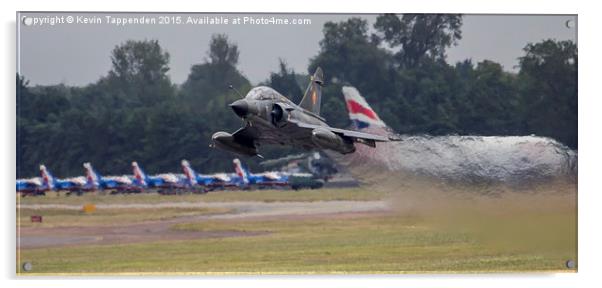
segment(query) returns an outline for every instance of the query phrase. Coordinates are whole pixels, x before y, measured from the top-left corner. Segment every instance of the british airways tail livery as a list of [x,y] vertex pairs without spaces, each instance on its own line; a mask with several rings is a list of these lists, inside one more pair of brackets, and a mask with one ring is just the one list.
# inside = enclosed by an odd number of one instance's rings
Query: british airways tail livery
[[344,86],[342,90],[344,96],[347,109],[351,120],[356,128],[360,130],[370,127],[384,128],[388,126],[384,123],[360,94],[358,90],[354,87],[348,86]]

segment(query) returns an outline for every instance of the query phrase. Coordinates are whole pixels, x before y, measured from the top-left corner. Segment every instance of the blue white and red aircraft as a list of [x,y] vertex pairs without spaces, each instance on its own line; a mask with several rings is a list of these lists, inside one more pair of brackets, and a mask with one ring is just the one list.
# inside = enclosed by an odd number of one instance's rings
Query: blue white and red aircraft
[[280,172],[275,172],[251,173],[249,169],[244,165],[241,162],[238,158],[234,158],[233,162],[235,166],[235,170],[237,175],[237,185],[243,188],[257,187],[262,188],[278,186],[285,186],[289,184],[289,174]]
[[192,187],[199,186],[203,187],[207,190],[220,189],[237,186],[237,175],[232,173],[219,173],[207,175],[203,174],[199,174],[193,169],[188,161],[184,159],[181,161],[181,165],[188,183]]
[[92,166],[90,162],[82,164],[86,171],[86,188],[92,190],[112,190],[116,192],[140,192],[140,187],[134,185],[133,181],[131,177],[125,175],[121,176],[101,176]]
[[177,189],[186,188],[188,180],[185,176],[181,174],[167,173],[155,175],[150,176],[145,173],[135,160],[132,164],[133,172],[134,176],[133,183],[139,187],[144,188],[173,189]]
[[132,162],[133,175],[111,176],[103,176],[96,171],[89,162],[84,163],[85,176],[62,179],[55,178],[44,165],[40,165],[41,177],[26,179],[17,179],[16,188],[22,195],[43,195],[48,191],[66,191],[79,194],[84,192],[109,190],[114,193],[121,192],[141,192],[148,189],[156,189],[161,193],[166,193],[189,189],[193,191],[205,192],[216,189],[236,188],[249,189],[255,187],[259,188],[289,185],[287,173],[276,172],[252,173],[238,159],[234,159],[235,173],[200,174],[195,171],[187,160],[182,160],[181,164],[184,174],[167,173],[155,175],[147,175],[136,161]]
[[40,188],[42,192],[51,191],[56,191],[63,190],[72,192],[76,192],[81,193],[86,183],[86,179],[82,176],[63,179],[59,179],[54,177],[48,170],[45,165],[40,165],[40,170],[41,174],[42,184]]
[[38,176],[33,178],[23,179],[17,179],[16,182],[16,191],[20,193],[24,197],[30,195],[34,196],[39,195],[44,195],[44,191],[41,190],[42,184],[41,180]]

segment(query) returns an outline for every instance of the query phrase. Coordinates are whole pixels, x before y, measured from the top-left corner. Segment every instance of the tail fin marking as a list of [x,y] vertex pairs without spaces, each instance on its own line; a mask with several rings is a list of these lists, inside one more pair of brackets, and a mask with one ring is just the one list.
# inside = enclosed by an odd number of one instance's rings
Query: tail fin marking
[[318,67],[315,72],[313,76],[311,76],[310,82],[302,99],[299,105],[300,107],[309,111],[317,115],[320,115],[321,98],[322,86],[324,81],[322,69]]

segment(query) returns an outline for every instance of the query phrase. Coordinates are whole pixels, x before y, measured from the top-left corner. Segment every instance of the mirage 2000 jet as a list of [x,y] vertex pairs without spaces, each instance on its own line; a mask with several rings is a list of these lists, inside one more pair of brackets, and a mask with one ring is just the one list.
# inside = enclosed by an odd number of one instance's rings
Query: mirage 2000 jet
[[318,67],[299,105],[295,104],[272,88],[261,86],[256,87],[249,91],[246,97],[229,104],[233,111],[244,120],[245,126],[232,134],[225,132],[216,132],[212,137],[212,147],[216,147],[242,155],[262,157],[258,154],[258,147],[262,144],[286,145],[310,149],[329,149],[344,154],[356,152],[355,143],[360,143],[376,148],[376,142],[383,142],[395,140],[388,137],[330,127],[320,115],[321,89],[323,82],[323,71]]

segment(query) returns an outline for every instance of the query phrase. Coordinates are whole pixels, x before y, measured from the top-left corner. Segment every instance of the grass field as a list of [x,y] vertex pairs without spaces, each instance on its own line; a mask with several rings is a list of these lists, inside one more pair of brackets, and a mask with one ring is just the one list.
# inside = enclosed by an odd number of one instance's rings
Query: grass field
[[[49,248],[22,249],[19,255],[21,261],[31,262],[34,268],[33,273],[175,273],[346,273],[475,272],[520,271],[577,271],[565,267],[565,260],[576,260],[576,207],[563,196],[545,203],[499,199],[482,203],[458,202],[449,205],[432,207],[427,205],[390,212],[306,217],[280,217],[253,219],[208,220],[176,225],[172,229],[187,231],[229,231],[266,232],[256,236],[108,245],[96,245]],[[365,192],[358,189],[340,189],[342,190],[226,192],[205,195],[177,196],[138,195],[118,196],[91,196],[64,198],[70,203],[106,203],[126,199],[134,203],[181,199],[185,201],[310,201],[340,199],[369,200],[388,198],[389,194]],[[30,203],[65,203],[50,197],[21,199]],[[192,211],[176,211],[169,209],[148,217],[173,217]],[[109,215],[99,216],[114,220],[119,211],[110,211]],[[63,215],[66,226],[71,217]],[[209,214],[220,211],[203,211]]]
[[[81,227],[90,226],[112,226],[122,224],[130,224],[140,222],[155,220],[165,220],[178,217],[200,215],[204,215],[225,213],[230,210],[222,208],[154,208],[152,209],[99,209],[92,213],[85,213],[79,210],[65,209],[20,209],[21,227],[42,227],[75,226]],[[31,223],[28,218],[33,215],[43,215],[43,223]]]
[[368,200],[377,200],[385,198],[390,194],[386,192],[357,188],[342,189],[294,190],[288,190],[224,191],[210,192],[206,194],[160,195],[156,193],[105,195],[95,194],[91,193],[80,196],[67,196],[63,193],[50,192],[47,196],[39,197],[19,197],[17,201],[23,204],[73,204],[82,205],[87,203],[104,204],[110,204],[117,203],[121,204],[134,203],[159,203],[167,201],[180,202],[196,202],[200,201],[207,202],[250,201],[275,202],[278,201],[316,201],[349,200],[363,201]]

